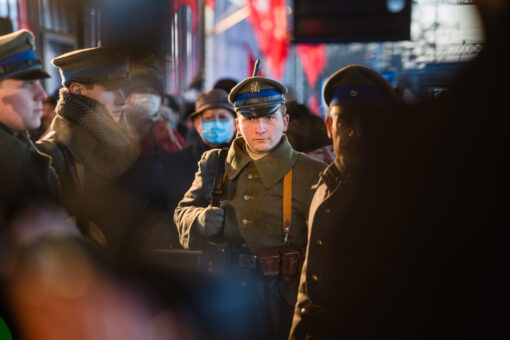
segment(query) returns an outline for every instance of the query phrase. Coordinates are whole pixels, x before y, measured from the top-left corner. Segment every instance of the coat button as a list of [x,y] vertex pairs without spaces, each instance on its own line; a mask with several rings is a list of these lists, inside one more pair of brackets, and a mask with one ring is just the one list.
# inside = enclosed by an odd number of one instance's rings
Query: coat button
[[325,208],[324,212],[325,210],[325,213],[329,214],[331,211],[329,208]]
[[319,278],[315,273],[313,276],[312,274],[312,279],[314,282],[318,282]]
[[241,223],[244,225],[246,225],[250,222],[246,219],[242,219]]
[[251,199],[252,199],[252,197],[248,195],[244,195],[243,198],[246,202],[247,201]]
[[249,180],[250,178],[250,180],[254,178],[254,175],[251,173],[250,172],[247,176]]
[[322,240],[317,240],[316,243],[318,246],[322,247],[324,244]]

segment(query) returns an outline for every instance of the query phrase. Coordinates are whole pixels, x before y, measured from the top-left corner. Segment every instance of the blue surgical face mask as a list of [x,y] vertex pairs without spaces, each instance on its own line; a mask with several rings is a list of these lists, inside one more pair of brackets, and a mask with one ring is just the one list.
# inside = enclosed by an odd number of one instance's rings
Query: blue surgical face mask
[[206,120],[202,121],[202,132],[201,134],[205,141],[210,144],[217,145],[222,144],[227,142],[231,139],[233,134],[231,121],[227,119],[218,120],[216,119],[214,120]]

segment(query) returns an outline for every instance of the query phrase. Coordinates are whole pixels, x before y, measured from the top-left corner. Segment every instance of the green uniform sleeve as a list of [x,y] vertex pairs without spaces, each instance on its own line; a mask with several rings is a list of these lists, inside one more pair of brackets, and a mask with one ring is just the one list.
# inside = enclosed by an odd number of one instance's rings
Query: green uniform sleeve
[[194,244],[198,237],[197,231],[197,219],[200,213],[209,205],[211,197],[211,192],[213,185],[218,159],[218,149],[214,149],[204,153],[198,164],[198,170],[195,175],[193,183],[180,202],[174,212],[174,219],[179,235],[180,244],[186,249],[190,249]]

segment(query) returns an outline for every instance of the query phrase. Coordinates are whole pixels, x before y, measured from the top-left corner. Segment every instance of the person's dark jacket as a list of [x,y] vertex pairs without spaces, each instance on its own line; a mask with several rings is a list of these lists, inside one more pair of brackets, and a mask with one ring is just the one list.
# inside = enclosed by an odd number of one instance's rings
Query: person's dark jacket
[[0,125],[0,224],[2,219],[2,214],[6,218],[15,211],[11,211],[11,205],[13,209],[20,202],[27,202],[32,199],[37,200],[43,199],[46,200],[57,201],[59,196],[59,182],[56,174],[54,170],[50,165],[50,159],[46,156],[37,151],[25,132],[20,132],[17,137],[14,132],[1,123]]
[[[174,211],[178,204],[190,187],[195,177],[195,174],[198,169],[198,164],[204,152],[212,148],[208,146],[199,138],[196,141],[182,150],[162,157],[163,161],[163,170],[165,185],[165,194],[169,212],[173,218]],[[172,245],[175,247],[180,247],[177,228],[172,218],[171,221]]]

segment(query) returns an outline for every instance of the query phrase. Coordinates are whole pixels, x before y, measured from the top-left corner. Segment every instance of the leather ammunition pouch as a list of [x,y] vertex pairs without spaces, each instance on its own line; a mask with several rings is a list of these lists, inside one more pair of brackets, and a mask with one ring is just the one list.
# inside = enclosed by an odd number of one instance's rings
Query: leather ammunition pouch
[[280,275],[287,281],[300,274],[304,257],[304,248],[299,246],[284,246],[277,248],[266,248],[262,249],[257,252],[257,259],[263,274],[268,277],[276,277]]

